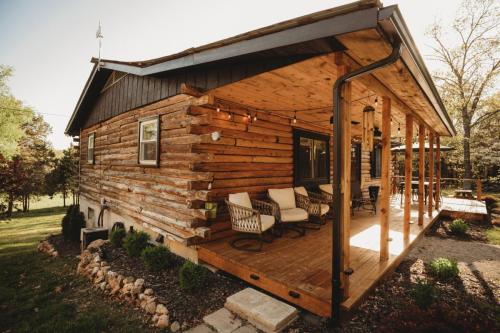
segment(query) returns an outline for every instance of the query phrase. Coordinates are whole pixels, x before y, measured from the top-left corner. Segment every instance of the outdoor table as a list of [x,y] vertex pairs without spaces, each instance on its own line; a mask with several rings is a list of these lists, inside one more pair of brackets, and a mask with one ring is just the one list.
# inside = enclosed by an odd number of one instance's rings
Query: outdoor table
[[[424,203],[427,204],[428,189],[429,183],[428,181],[424,181],[424,192],[425,190],[424,197]],[[404,190],[405,186],[405,181],[401,182],[399,186],[401,197],[401,206],[403,202],[403,200]],[[420,181],[412,181],[411,184],[412,190],[418,190],[419,182]],[[433,188],[435,188],[436,184],[436,182],[433,183]]]

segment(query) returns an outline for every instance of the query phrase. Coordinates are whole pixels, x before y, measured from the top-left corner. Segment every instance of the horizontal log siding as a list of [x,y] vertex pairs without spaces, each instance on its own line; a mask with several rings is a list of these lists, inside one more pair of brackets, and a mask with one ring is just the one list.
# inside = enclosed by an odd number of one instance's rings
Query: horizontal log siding
[[217,202],[222,205],[219,211],[222,215],[221,219],[225,218],[223,201],[230,193],[249,192],[250,196],[256,198],[265,198],[268,188],[281,188],[293,186],[293,126],[310,131],[330,134],[327,129],[299,122],[292,126],[289,119],[262,112],[257,113],[258,120],[254,122],[245,117],[247,111],[240,108],[230,108],[234,116],[229,120],[227,111],[216,112],[215,107],[192,107],[191,114],[201,116],[205,116],[211,119],[209,125],[201,125],[191,126],[192,133],[205,134],[217,131],[221,133],[220,141],[197,144],[193,144],[193,152],[210,156],[207,160],[194,162],[194,169],[200,172],[211,172],[214,179],[208,194],[208,200]]
[[[193,145],[209,140],[209,136],[191,133],[192,126],[208,125],[210,119],[205,115],[191,115],[190,106],[207,103],[208,97],[197,98],[184,95],[178,95],[153,104],[121,114],[83,130],[81,138],[81,195],[97,203],[103,198],[111,202],[111,210],[121,216],[127,217],[142,226],[146,224],[164,230],[171,238],[187,244],[193,237],[206,235],[206,213],[202,205],[192,204],[198,200],[203,201],[207,199],[207,186],[213,179],[213,173],[209,171],[193,171],[193,165],[210,159],[210,154],[200,154],[193,151]],[[160,164],[159,168],[140,166],[137,161],[138,147],[138,120],[142,118],[159,114],[161,120],[160,149]],[[95,132],[95,164],[88,164],[87,159],[87,137],[91,132]]]

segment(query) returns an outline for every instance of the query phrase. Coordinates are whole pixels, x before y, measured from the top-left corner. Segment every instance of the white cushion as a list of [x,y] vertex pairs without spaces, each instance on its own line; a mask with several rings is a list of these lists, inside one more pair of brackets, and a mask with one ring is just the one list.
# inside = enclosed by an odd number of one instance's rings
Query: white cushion
[[252,204],[248,193],[247,192],[243,192],[241,193],[229,194],[229,202],[238,205],[248,208],[252,209]]
[[283,189],[268,189],[268,191],[270,198],[276,202],[279,206],[280,210],[295,208],[296,208],[295,199],[295,194],[293,188],[287,188]]
[[322,184],[318,186],[320,187],[319,188],[323,191],[333,195],[333,188],[332,184]]
[[294,188],[295,192],[302,195],[307,197],[308,195],[307,190],[302,186],[300,187],[296,187]]
[[326,215],[324,214],[328,213],[330,207],[326,204],[321,204],[321,209],[320,207],[321,215]]
[[262,232],[266,231],[267,230],[273,226],[275,222],[275,220],[274,216],[268,215],[260,215],[262,228]]
[[281,218],[282,222],[296,222],[303,221],[308,219],[308,215],[307,211],[301,208],[290,208],[292,209],[288,209],[280,210]]

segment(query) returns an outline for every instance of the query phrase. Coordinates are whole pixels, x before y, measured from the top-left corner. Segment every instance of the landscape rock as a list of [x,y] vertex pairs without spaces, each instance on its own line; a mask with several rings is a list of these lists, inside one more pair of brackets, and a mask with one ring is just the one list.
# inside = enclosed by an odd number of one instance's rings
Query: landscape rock
[[162,314],[164,315],[159,316],[158,320],[156,324],[157,327],[160,328],[168,328],[170,323],[169,322],[169,316],[166,314]]
[[156,309],[156,313],[159,314],[166,314],[168,313],[168,309],[163,304],[159,303],[158,302]]
[[170,327],[170,331],[175,333],[179,331],[181,327],[178,321],[174,321],[171,325]]
[[144,290],[144,295],[149,295],[147,296],[153,295],[153,290],[150,288],[148,288]]
[[155,314],[156,310],[156,302],[153,301],[145,304],[144,310],[149,314]]

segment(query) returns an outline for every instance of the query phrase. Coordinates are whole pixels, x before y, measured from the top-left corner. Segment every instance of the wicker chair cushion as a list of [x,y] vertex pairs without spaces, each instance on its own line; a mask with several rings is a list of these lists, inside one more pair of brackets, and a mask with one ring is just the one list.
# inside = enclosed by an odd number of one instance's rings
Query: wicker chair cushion
[[320,190],[321,190],[330,194],[333,194],[333,188],[332,184],[323,184],[319,185]]
[[262,231],[263,232],[267,230],[273,226],[275,222],[275,220],[274,216],[268,215],[260,215]]
[[308,195],[307,190],[302,186],[300,187],[296,187],[294,188],[295,192],[302,195],[307,197]]
[[268,189],[269,197],[276,202],[279,206],[280,210],[282,210],[296,208],[295,198],[295,194],[293,188],[286,188],[284,189]]
[[321,210],[320,208],[321,214],[322,215],[326,215],[324,214],[328,213],[330,207],[326,204],[321,204]]
[[252,205],[251,200],[248,193],[247,192],[243,192],[241,193],[229,194],[229,202],[230,202],[237,205],[252,209]]
[[307,211],[301,208],[292,208],[290,209],[284,209],[280,210],[281,218],[282,222],[297,222],[304,221],[308,219],[308,215]]

